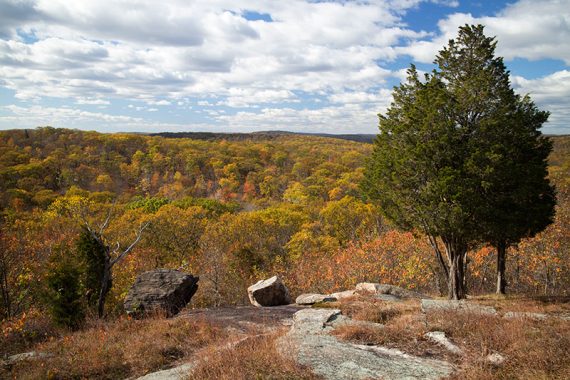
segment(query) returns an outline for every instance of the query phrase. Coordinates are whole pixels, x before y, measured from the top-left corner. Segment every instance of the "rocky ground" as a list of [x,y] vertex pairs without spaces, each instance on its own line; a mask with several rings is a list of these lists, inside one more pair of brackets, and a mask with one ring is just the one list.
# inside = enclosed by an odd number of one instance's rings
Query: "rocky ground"
[[[458,301],[435,299],[390,285],[360,284],[355,289],[327,295],[311,294],[297,296],[296,304],[266,307],[246,306],[204,309],[186,309],[171,319],[127,320],[118,322],[118,333],[114,339],[116,353],[126,358],[133,353],[133,338],[140,338],[140,361],[131,358],[129,368],[118,369],[132,375],[128,379],[158,380],[199,379],[331,379],[435,379],[544,378],[563,379],[570,369],[570,299],[564,298],[543,300],[487,297]],[[76,342],[70,348],[57,352],[56,345],[45,345],[35,352],[5,359],[5,367],[23,370],[26,365],[34,365],[39,374],[44,364],[59,368],[65,363],[74,363],[88,340],[72,335]],[[155,349],[160,344],[151,340],[161,339],[162,350],[154,354],[157,363],[143,369],[141,360],[148,359],[145,349]],[[124,378],[128,376],[109,377],[109,369],[100,362],[96,378]],[[181,356],[160,363],[160,355],[176,351],[176,346]],[[86,335],[111,334],[107,326]],[[122,358],[115,365],[123,365]]]
[[[468,331],[471,323],[483,330],[488,327],[488,334],[500,335],[494,329],[504,330],[515,335],[505,339],[521,339],[515,336],[528,329],[540,330],[538,323],[546,323],[544,333],[568,331],[570,308],[565,301],[559,309],[548,309],[549,313],[538,313],[539,305],[516,311],[493,307],[490,302],[433,300],[420,294],[406,291],[396,287],[374,284],[360,284],[354,291],[325,295],[312,294],[299,296],[296,301],[304,305],[264,307],[242,307],[196,310],[185,312],[177,318],[202,318],[222,324],[235,333],[232,342],[220,349],[230,349],[249,339],[270,335],[276,337],[275,342],[279,355],[289,358],[313,373],[318,378],[334,380],[355,379],[419,379],[504,377],[511,366],[517,366],[519,352],[510,351],[501,343],[482,346],[480,340],[502,339],[500,336],[485,336],[485,331],[472,331],[472,343],[464,338],[470,334],[448,323],[455,320]],[[140,379],[148,380],[193,378],[193,371],[205,358],[198,352],[192,359],[173,369],[148,375]]]

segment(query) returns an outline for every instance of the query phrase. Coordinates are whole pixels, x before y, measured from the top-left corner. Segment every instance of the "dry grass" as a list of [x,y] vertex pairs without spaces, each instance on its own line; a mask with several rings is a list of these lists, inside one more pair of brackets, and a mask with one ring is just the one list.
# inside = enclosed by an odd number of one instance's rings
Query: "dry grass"
[[191,374],[191,379],[230,380],[273,379],[309,380],[321,379],[306,368],[301,366],[292,359],[284,357],[279,353],[276,341],[278,335],[252,337],[232,347],[220,350],[214,347],[205,355],[204,359]]
[[[454,362],[458,369],[453,378],[461,379],[568,379],[570,372],[570,322],[554,318],[543,321],[535,321],[527,318],[507,319],[501,317],[458,312],[436,312],[425,315],[419,312],[419,307],[413,309],[411,305],[400,305],[396,303],[388,307],[389,314],[394,315],[393,307],[400,312],[385,322],[384,328],[380,329],[358,325],[338,327],[335,332],[341,339],[396,348],[414,355],[442,358]],[[502,299],[482,298],[475,301],[496,307],[502,311],[525,311],[555,314],[567,312],[567,302],[538,300],[534,299]],[[450,354],[441,347],[427,340],[423,335],[429,331],[444,331],[449,338],[463,349],[465,355],[459,356]],[[372,316],[369,320],[376,321],[383,311],[361,309],[367,307],[360,302],[355,305],[341,305],[346,309],[357,308],[359,316]],[[507,358],[506,362],[497,368],[485,361],[486,356],[493,353],[499,353]],[[374,302],[369,308],[387,307]]]
[[471,298],[470,301],[495,308],[500,312],[512,311],[519,312],[529,312],[551,314],[570,313],[570,297],[566,296],[557,297],[553,296],[545,296],[529,297],[517,295],[500,295],[492,294],[490,295],[480,296]]
[[61,335],[67,331],[55,326],[49,317],[44,313],[34,310],[32,310],[21,317],[3,321],[0,325],[0,357],[2,357],[28,351],[39,343]]
[[224,340],[226,335],[222,328],[203,320],[190,320],[181,318],[168,320],[158,317],[144,320],[121,319],[113,322],[94,322],[86,329],[37,345],[34,350],[52,354],[51,358],[18,363],[11,368],[0,369],[0,378],[36,379],[43,378],[70,379],[75,378],[104,379],[114,379],[145,374],[188,356],[197,349]]
[[[492,316],[484,316],[465,313],[435,313],[427,318],[430,329],[443,331],[462,346],[467,353],[460,367],[461,371],[456,375],[456,379],[487,379],[491,377],[499,379],[567,379],[570,372],[570,322],[553,319],[545,321],[534,321],[530,319],[508,319]],[[485,361],[486,356],[495,352],[499,353],[507,358],[506,362],[498,368],[494,368]]]

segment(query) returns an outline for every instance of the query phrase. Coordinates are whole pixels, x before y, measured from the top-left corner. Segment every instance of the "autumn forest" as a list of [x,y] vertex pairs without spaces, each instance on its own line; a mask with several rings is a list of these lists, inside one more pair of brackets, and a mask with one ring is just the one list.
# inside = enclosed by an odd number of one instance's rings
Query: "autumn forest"
[[[246,287],[261,278],[279,273],[294,294],[311,291],[325,293],[348,288],[361,281],[383,282],[432,293],[445,293],[445,280],[439,276],[435,257],[427,239],[419,232],[401,232],[381,217],[377,206],[367,201],[360,189],[366,158],[373,148],[370,144],[320,137],[289,134],[253,134],[237,139],[216,138],[207,140],[126,134],[108,134],[45,127],[32,130],[16,130],[0,132],[0,204],[2,215],[0,235],[1,315],[4,320],[22,320],[44,310],[48,279],[57,266],[75,261],[82,231],[88,226],[99,229],[104,238],[123,250],[140,234],[140,242],[113,269],[112,287],[107,298],[106,315],[121,314],[122,300],[137,274],[155,268],[180,269],[201,276],[200,289],[193,301],[194,307],[247,304]],[[553,137],[554,149],[550,157],[550,177],[556,187],[558,202],[554,224],[532,239],[527,239],[507,251],[507,292],[540,295],[566,295],[570,286],[570,224],[569,137]],[[469,295],[494,292],[496,256],[493,247],[475,246],[468,252],[466,282]]]

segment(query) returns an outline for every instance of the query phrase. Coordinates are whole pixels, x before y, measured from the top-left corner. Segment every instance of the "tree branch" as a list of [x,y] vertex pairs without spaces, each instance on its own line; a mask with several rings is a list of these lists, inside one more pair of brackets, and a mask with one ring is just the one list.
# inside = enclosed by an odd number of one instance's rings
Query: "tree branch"
[[123,259],[135,246],[140,240],[142,236],[143,231],[150,225],[150,221],[147,221],[140,226],[137,232],[137,234],[135,240],[120,254],[115,259],[111,260],[110,265],[111,267],[115,265],[115,264]]

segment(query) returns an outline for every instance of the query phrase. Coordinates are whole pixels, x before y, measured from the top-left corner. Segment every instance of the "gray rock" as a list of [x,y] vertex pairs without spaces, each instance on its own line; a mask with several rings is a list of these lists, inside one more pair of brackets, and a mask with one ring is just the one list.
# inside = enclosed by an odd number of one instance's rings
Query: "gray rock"
[[49,358],[54,355],[47,353],[32,351],[28,352],[12,355],[6,358],[3,363],[5,365],[10,366],[19,362],[29,360],[35,360]]
[[489,354],[485,359],[488,363],[494,366],[498,367],[502,365],[506,360],[506,358],[502,355],[498,353],[492,353],[494,354]]
[[401,302],[402,300],[402,298],[389,294],[377,294],[373,296],[375,297],[374,298],[384,301],[395,302]]
[[450,352],[454,354],[459,355],[463,354],[463,350],[449,340],[446,336],[444,332],[438,331],[432,331],[434,332],[429,332],[424,335],[425,337],[433,342],[438,344],[444,347]]
[[161,310],[165,311],[169,317],[176,314],[191,300],[199,285],[197,285],[199,278],[176,270],[159,269],[146,272],[139,275],[126,296],[124,303],[125,310],[131,315],[140,316],[146,313]]
[[526,318],[538,320],[545,320],[549,317],[547,315],[542,313],[524,312],[508,312],[504,314],[505,319],[506,318],[512,319],[515,318]]
[[247,289],[250,302],[255,306],[259,307],[268,306],[273,306],[286,305],[291,303],[291,299],[288,290],[279,277],[275,276],[266,280],[262,280],[251,286]]
[[356,293],[355,290],[347,290],[340,292],[336,292],[329,295],[330,296],[335,298],[338,300],[346,299],[347,298],[354,297]]
[[356,285],[355,291],[359,293],[365,293],[379,295],[391,295],[400,298],[410,298],[425,299],[429,299],[432,297],[416,292],[412,291],[396,286],[387,284],[371,283],[360,283]]
[[197,365],[194,363],[188,363],[176,367],[171,369],[163,370],[147,374],[147,375],[138,378],[135,380],[183,380],[188,379],[191,372]]
[[309,294],[303,294],[297,297],[295,302],[299,305],[312,305],[316,303],[325,302],[334,302],[338,299],[330,295],[315,294],[311,293]]
[[497,311],[493,307],[470,303],[464,300],[435,300],[421,299],[421,310],[425,313],[435,311],[447,311],[466,312],[485,315],[496,315]]
[[352,380],[377,378],[388,379],[439,379],[449,376],[453,370],[452,365],[443,361],[421,358],[405,354],[401,351],[375,346],[358,345],[340,341],[335,337],[328,334],[333,328],[334,323],[340,316],[340,311],[332,309],[305,309],[296,313],[294,317],[294,323],[290,331],[279,340],[280,351],[286,355],[292,355],[296,361],[309,367],[312,371],[326,379]]
[[329,324],[335,317],[340,316],[341,313],[339,309],[305,309],[294,313],[293,320],[292,332],[315,335],[321,334],[327,332],[324,330],[331,326]]

